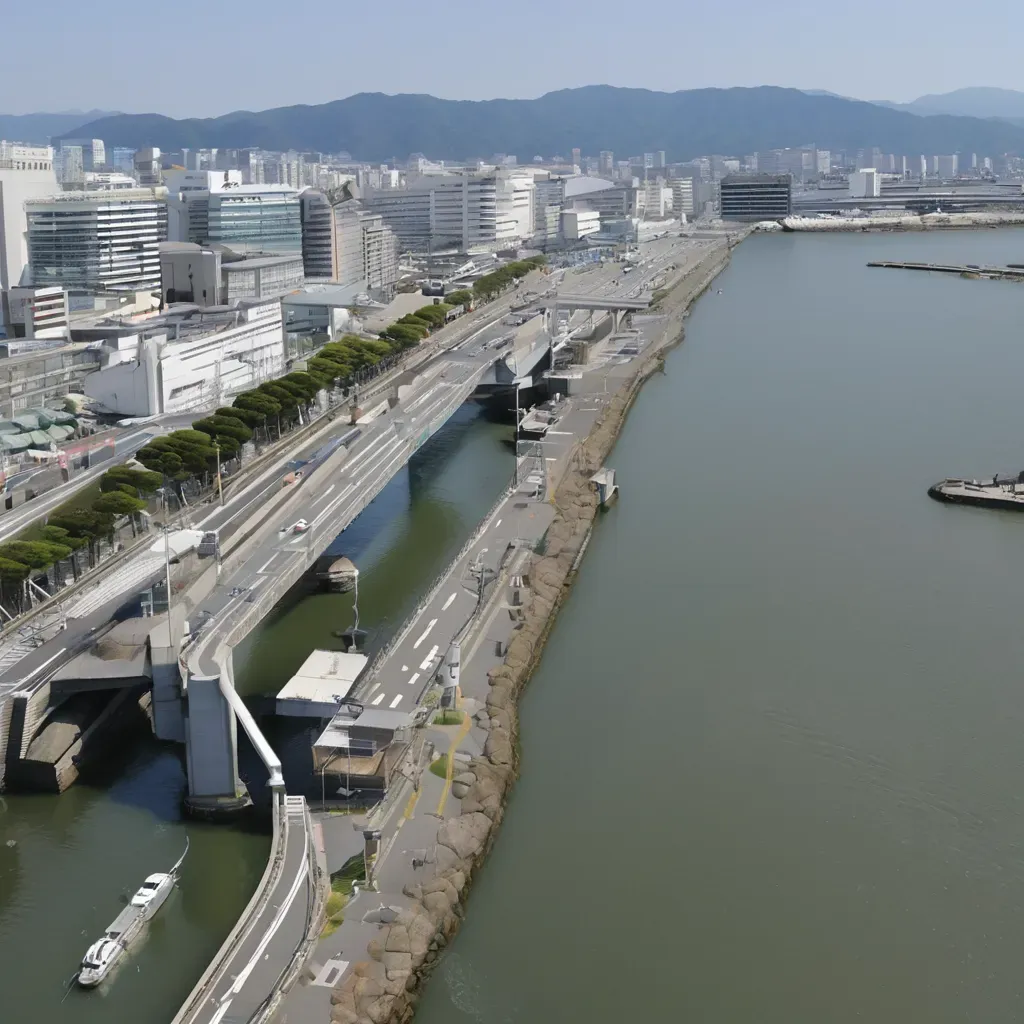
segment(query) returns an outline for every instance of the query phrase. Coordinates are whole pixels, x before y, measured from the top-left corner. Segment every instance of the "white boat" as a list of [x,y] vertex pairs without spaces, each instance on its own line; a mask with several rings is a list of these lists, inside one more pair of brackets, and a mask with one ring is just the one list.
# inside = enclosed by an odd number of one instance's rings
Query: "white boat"
[[152,918],[167,899],[178,877],[178,873],[188,851],[188,840],[185,851],[170,872],[153,874],[147,877],[128,904],[108,927],[103,937],[90,945],[81,963],[76,979],[79,985],[86,987],[95,987],[102,982],[125,955],[134,941],[138,938],[146,922]]

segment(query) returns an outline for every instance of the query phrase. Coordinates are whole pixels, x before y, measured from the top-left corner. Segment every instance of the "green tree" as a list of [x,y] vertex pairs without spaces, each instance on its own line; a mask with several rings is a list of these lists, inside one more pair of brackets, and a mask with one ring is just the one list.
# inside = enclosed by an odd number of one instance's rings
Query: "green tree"
[[129,517],[132,528],[133,537],[137,535],[137,514],[145,509],[146,503],[142,500],[131,496],[121,491],[113,491],[100,495],[93,503],[92,508],[97,512],[115,517],[122,516]]
[[468,306],[472,303],[473,295],[471,291],[467,289],[460,289],[448,294],[445,298],[445,302],[449,304],[453,307],[458,306]]

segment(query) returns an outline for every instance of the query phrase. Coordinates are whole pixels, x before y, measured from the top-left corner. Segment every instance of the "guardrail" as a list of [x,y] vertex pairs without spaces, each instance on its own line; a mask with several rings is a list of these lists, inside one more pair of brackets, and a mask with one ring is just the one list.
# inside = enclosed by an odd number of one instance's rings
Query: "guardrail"
[[288,825],[284,805],[284,798],[275,794],[273,802],[273,828],[271,848],[267,866],[256,890],[234,926],[170,1024],[188,1024],[199,1010],[209,988],[246,935],[249,927],[266,906],[272,892],[276,885],[283,867]]
[[361,688],[372,682],[380,668],[397,645],[403,642],[410,633],[423,610],[434,600],[441,588],[452,574],[459,563],[480,538],[496,512],[515,492],[514,475],[513,478],[481,519],[472,533],[456,554],[436,576],[414,609],[406,618],[402,627],[379,651],[363,674],[359,684]]

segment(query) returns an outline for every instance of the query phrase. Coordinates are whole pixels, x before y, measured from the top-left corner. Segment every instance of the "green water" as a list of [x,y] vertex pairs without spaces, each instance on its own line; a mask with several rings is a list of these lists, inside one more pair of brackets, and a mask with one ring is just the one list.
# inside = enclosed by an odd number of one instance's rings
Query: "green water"
[[474,885],[465,926],[426,989],[418,1024],[584,1021],[807,1022],[1010,1022],[1024,1018],[1019,978],[1024,949],[1024,691],[1020,664],[1024,517],[938,505],[925,496],[935,479],[1024,470],[1024,291],[1014,285],[866,268],[870,258],[972,263],[1024,262],[1024,232],[987,231],[925,235],[761,236],[747,240],[688,322],[687,339],[644,390],[609,461],[618,471],[622,500],[602,520],[522,706],[522,773],[493,853]]
[[[0,799],[0,1024],[167,1024],[237,920],[265,869],[270,835],[182,821],[180,803],[186,785],[179,748],[139,736],[61,796],[5,796]],[[351,556],[361,569],[360,620],[377,643],[397,628],[422,591],[458,549],[510,477],[513,456],[503,442],[509,430],[484,421],[475,407],[466,405],[331,548]],[[297,588],[236,655],[239,688],[248,695],[277,691],[314,647],[340,645],[332,631],[351,625],[352,595],[325,594]],[[100,935],[148,873],[169,868],[184,849],[186,834],[192,842],[179,887],[154,920],[146,939],[100,991],[66,988],[86,948]]]

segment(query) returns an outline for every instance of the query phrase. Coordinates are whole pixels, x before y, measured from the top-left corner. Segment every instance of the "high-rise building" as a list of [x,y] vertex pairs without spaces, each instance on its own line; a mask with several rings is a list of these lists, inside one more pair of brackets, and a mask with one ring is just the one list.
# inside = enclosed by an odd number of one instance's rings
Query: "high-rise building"
[[283,255],[302,254],[301,206],[298,191],[286,185],[272,185],[238,185],[218,191],[202,190],[181,194],[187,211],[187,240],[203,245],[220,244],[242,255],[259,253]]
[[110,157],[110,166],[112,170],[127,174],[132,174],[134,170],[134,150],[127,147],[115,147],[111,150]]
[[582,150],[578,147],[574,147],[571,154],[572,156],[572,162],[574,166],[580,166],[581,162]]
[[155,187],[162,184],[161,154],[160,148],[148,147],[136,151],[134,158],[134,166],[135,176],[142,186]]
[[11,323],[11,312],[8,293],[10,289],[20,285],[28,263],[26,201],[55,194],[58,190],[53,151],[50,146],[36,146],[0,140],[0,320],[6,329]]
[[791,212],[791,199],[792,183],[789,174],[734,174],[723,178],[720,185],[721,216],[723,220],[744,221],[775,220],[789,216]]
[[107,165],[105,143],[99,139],[64,139],[61,144],[62,148],[67,147],[78,147],[82,150],[83,170],[88,171],[103,171]]
[[73,189],[80,186],[84,179],[84,154],[82,146],[62,143],[57,158],[58,164],[57,173],[58,179],[63,187]]
[[599,156],[599,173],[609,178],[613,178],[615,167],[613,151],[600,151]]
[[666,168],[666,151],[656,151],[654,165],[657,168]]
[[692,216],[695,210],[694,199],[693,178],[675,178],[670,181],[670,186],[672,193],[672,208],[674,213]]
[[61,285],[72,294],[98,294],[111,291],[157,290],[160,286],[159,244],[166,240],[167,222],[166,189],[139,188],[113,191],[65,192],[46,198],[31,199],[26,204],[30,282],[35,285]]

